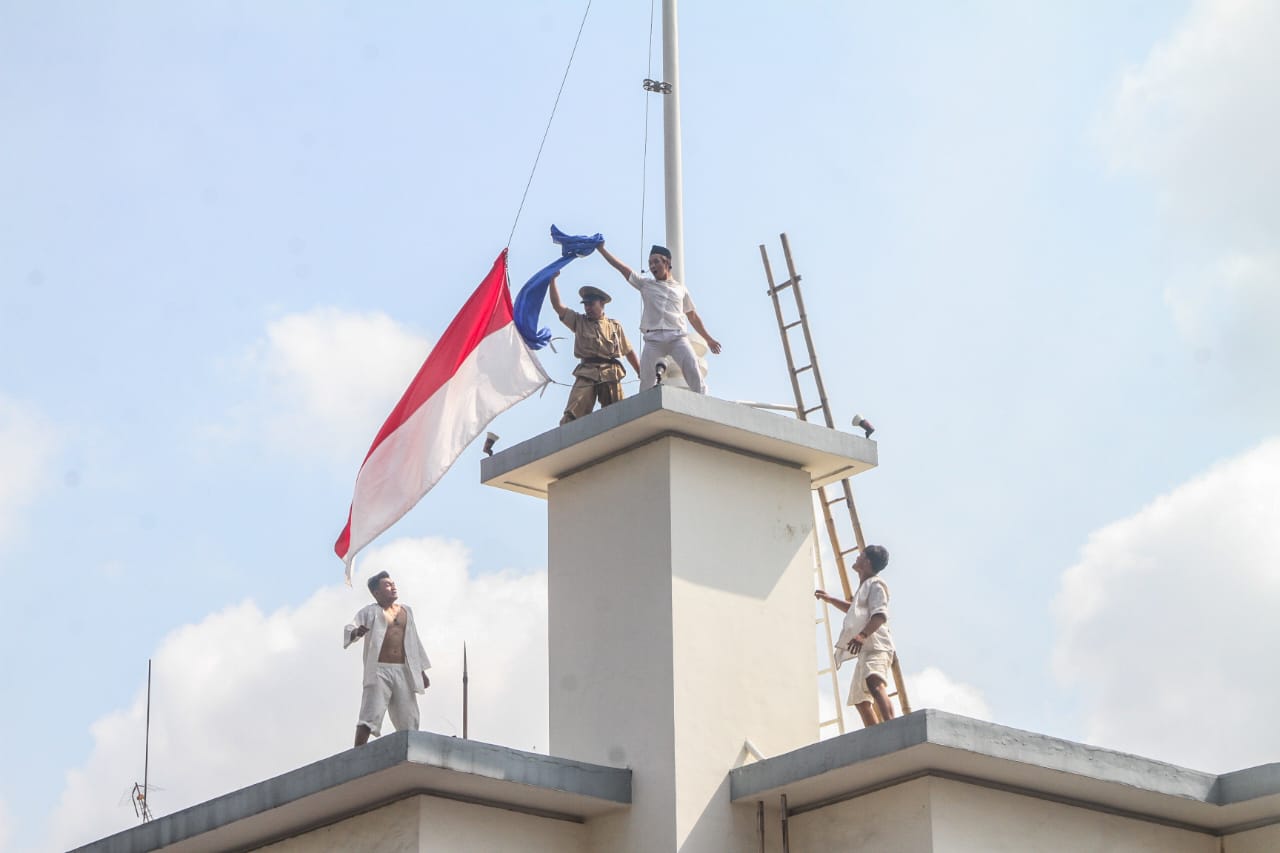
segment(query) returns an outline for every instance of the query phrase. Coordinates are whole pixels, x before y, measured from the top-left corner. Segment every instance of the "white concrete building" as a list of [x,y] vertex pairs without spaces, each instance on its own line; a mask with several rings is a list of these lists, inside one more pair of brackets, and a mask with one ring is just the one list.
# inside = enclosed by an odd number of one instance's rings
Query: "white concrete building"
[[[1252,853],[1280,850],[1280,764],[1217,776],[929,710],[819,743],[813,650],[811,489],[875,466],[876,444],[866,439],[677,389],[659,387],[529,440],[482,462],[483,482],[547,499],[549,522],[550,757],[422,732],[400,733],[88,845],[86,851],[190,850],[569,851],[612,853],[743,851],[1145,851],[1173,853]],[[767,758],[753,762],[748,744]]]

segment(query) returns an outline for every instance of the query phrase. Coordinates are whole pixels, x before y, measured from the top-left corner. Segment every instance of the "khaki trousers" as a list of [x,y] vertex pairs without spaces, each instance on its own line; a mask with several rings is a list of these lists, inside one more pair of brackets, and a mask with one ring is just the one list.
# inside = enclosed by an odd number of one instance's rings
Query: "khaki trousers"
[[571,389],[561,425],[584,416],[592,411],[597,400],[602,408],[624,398],[620,381],[597,382],[589,379],[577,377]]

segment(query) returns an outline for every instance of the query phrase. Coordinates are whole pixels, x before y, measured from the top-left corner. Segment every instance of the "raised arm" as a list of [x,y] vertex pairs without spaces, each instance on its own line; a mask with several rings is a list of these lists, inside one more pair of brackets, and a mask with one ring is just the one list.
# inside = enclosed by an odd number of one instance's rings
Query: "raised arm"
[[633,273],[630,267],[626,265],[619,260],[608,251],[602,242],[597,249],[598,253],[612,266],[621,274],[623,278],[629,281]]
[[559,273],[557,272],[551,279],[549,288],[550,304],[558,318],[563,312],[565,307],[561,301],[557,286],[557,281]]
[[722,348],[720,343],[709,334],[706,329],[696,310],[687,312],[687,316],[691,324],[700,335],[706,340],[708,347],[712,353],[719,354]]

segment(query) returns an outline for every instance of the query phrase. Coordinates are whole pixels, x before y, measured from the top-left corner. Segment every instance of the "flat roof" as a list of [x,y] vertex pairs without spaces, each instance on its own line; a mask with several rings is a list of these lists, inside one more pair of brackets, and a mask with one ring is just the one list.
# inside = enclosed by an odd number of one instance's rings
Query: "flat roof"
[[585,763],[427,732],[403,730],[276,777],[77,848],[86,853],[128,853],[139,850],[195,851],[249,849],[272,843],[412,795],[430,795],[575,822],[628,807],[631,801],[631,771]]
[[878,464],[877,443],[868,439],[741,403],[730,402],[684,389],[660,385],[522,442],[481,461],[481,480],[484,484],[545,498],[552,482],[626,450],[670,434],[808,471],[814,488],[870,470]]
[[1154,760],[976,720],[936,710],[928,709],[735,769],[730,774],[731,799],[738,802],[786,796],[790,813],[799,814],[923,776],[936,776],[1217,835],[1280,822],[1280,764],[1274,763],[1219,775],[1201,772]]

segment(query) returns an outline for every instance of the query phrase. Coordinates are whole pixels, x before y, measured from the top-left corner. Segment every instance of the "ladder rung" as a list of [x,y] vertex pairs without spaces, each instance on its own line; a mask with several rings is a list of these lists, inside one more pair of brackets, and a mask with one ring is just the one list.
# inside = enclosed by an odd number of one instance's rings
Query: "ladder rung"
[[825,721],[821,721],[819,724],[820,728],[823,727],[837,724],[841,721],[837,718],[832,718]]
[[789,279],[775,286],[767,292],[771,295],[775,294],[793,285],[792,281]]
[[843,550],[839,553],[843,556],[853,552],[859,550],[857,546],[856,546]]
[[847,500],[846,496],[842,495],[837,496],[837,497],[825,502],[827,506]]
[[793,374],[797,375],[813,368],[813,364],[809,364],[792,370]]
[[803,410],[805,415],[821,410],[824,407],[821,405],[811,408]]
[[804,321],[802,320],[798,320],[791,323],[789,323],[783,326],[783,330],[788,330],[797,326],[801,325]]
[[[817,672],[817,674],[819,677],[827,675],[835,671],[829,667],[828,668],[822,669]],[[892,696],[898,695],[895,693],[888,695]]]

